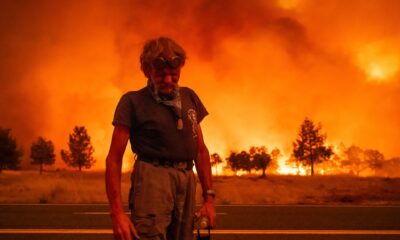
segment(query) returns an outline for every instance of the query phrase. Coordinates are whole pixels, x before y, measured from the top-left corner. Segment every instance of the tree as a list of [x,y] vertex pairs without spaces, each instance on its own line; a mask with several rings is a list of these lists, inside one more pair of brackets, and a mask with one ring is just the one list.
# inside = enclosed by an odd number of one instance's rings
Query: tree
[[336,174],[344,173],[343,170],[344,169],[340,167],[340,163],[342,160],[342,159],[337,153],[333,153],[329,159],[329,161],[325,161],[320,164],[319,167],[321,167],[323,170],[323,174],[329,175]]
[[271,158],[271,161],[268,167],[272,172],[276,173],[279,167],[278,162],[278,158],[281,156],[280,151],[278,148],[274,148],[271,152],[270,154]]
[[218,175],[217,172],[218,164],[223,162],[221,157],[220,157],[218,153],[215,153],[210,156],[211,164],[213,167],[215,164],[216,175]]
[[90,141],[90,137],[87,132],[86,128],[83,126],[74,126],[73,133],[69,135],[69,140],[68,144],[69,148],[69,151],[65,150],[61,150],[61,156],[64,162],[69,166],[74,167],[78,167],[80,172],[83,167],[87,169],[91,168],[95,162],[95,160],[92,155],[94,151],[94,149]]
[[18,169],[21,161],[22,153],[22,151],[19,147],[18,149],[16,141],[11,135],[11,129],[4,128],[0,128],[0,174],[3,169]]
[[251,169],[253,168],[250,156],[246,151],[242,151],[239,153],[231,152],[229,157],[226,159],[228,164],[229,168],[236,173],[239,170],[243,170],[248,172],[251,173]]
[[249,172],[247,173],[251,173],[252,168],[254,167],[253,164],[251,160],[250,154],[245,151],[242,151],[237,155],[240,169]]
[[44,139],[43,137],[39,137],[37,141],[37,142],[32,143],[31,148],[31,154],[30,156],[32,160],[32,164],[38,164],[40,167],[40,174],[42,174],[43,169],[43,165],[50,165],[54,164],[55,160],[54,148],[54,144],[49,140]]
[[345,159],[341,162],[341,166],[350,168],[351,172],[351,173],[355,173],[358,177],[361,172],[367,168],[367,166],[363,158],[363,150],[359,147],[355,145],[351,145],[350,147],[346,148],[345,147],[344,153]]
[[311,169],[311,175],[314,175],[314,164],[321,162],[330,158],[333,153],[332,148],[324,146],[326,138],[326,134],[321,134],[321,124],[319,124],[316,127],[313,122],[307,118],[306,118],[301,125],[298,137],[294,143],[293,141],[293,153],[296,158],[300,161],[304,162],[305,165],[310,165]]
[[227,166],[236,174],[237,171],[240,170],[239,158],[237,156],[239,155],[235,152],[231,152],[228,158],[226,158],[227,162]]
[[396,178],[399,178],[400,176],[400,170],[399,172],[400,166],[400,157],[395,157],[382,162],[384,163],[383,165],[382,174],[383,172],[386,177]]
[[382,169],[384,164],[384,155],[380,152],[377,150],[372,149],[368,149],[364,151],[364,155],[366,163],[367,163],[368,167],[375,171],[375,174],[377,174],[377,170]]
[[253,165],[254,166],[256,170],[262,170],[262,177],[265,177],[266,175],[265,173],[267,168],[271,162],[271,157],[267,152],[267,150],[265,146],[260,146],[262,147],[251,147],[249,151],[251,159],[252,159]]

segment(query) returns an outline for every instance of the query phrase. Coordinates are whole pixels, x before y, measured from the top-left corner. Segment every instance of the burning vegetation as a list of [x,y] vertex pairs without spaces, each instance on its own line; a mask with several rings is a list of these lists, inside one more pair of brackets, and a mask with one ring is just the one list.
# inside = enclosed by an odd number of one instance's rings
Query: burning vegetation
[[[276,147],[270,151],[264,146],[253,146],[247,151],[243,150],[239,152],[231,151],[228,157],[224,158],[217,153],[213,153],[210,157],[214,175],[232,175],[257,174],[261,172],[261,177],[271,174],[298,175],[333,175],[342,174],[358,176],[372,176],[399,177],[400,158],[386,159],[380,151],[373,149],[363,149],[354,145],[347,147],[342,144],[340,147],[326,146],[327,134],[322,133],[322,125],[313,123],[310,119],[306,118],[301,125],[296,139],[293,143],[293,148],[288,157]],[[71,167],[78,167],[79,171],[83,168],[91,168],[96,161],[92,156],[94,149],[90,142],[90,138],[85,127],[76,126],[69,136],[69,151],[61,150],[61,157],[66,164]],[[10,133],[10,129],[0,129],[0,141],[3,145],[0,149],[0,172],[4,169],[19,169],[20,159],[22,152],[18,147],[15,140]],[[40,174],[43,170],[43,165],[53,165],[55,161],[54,146],[52,141],[39,137],[37,142],[32,143],[30,156],[32,160],[31,164],[40,165]],[[135,158],[133,155],[128,164],[132,166]]]
[[[221,163],[216,164],[217,174],[241,174],[250,172],[260,174],[341,174],[398,176],[399,165],[400,119],[399,96],[400,38],[398,31],[400,2],[395,0],[347,1],[328,0],[323,3],[311,0],[241,1],[204,0],[198,1],[113,1],[63,1],[39,0],[35,1],[0,1],[0,83],[0,127],[11,129],[24,153],[20,167],[30,168],[29,151],[32,143],[42,136],[52,140],[56,153],[68,147],[66,137],[75,125],[85,125],[89,131],[94,149],[93,156],[96,160],[92,169],[102,170],[112,134],[111,119],[119,98],[124,92],[140,89],[147,81],[140,71],[138,57],[144,42],[149,38],[164,35],[174,38],[184,46],[188,54],[188,61],[183,69],[180,84],[195,89],[211,114],[202,123],[205,139],[211,152],[219,153]],[[323,144],[310,149],[296,141],[296,133],[305,116],[323,122],[324,132],[330,133]],[[132,154],[126,153],[124,169],[129,170],[132,163]],[[56,154],[55,168],[66,168],[67,164]],[[245,159],[252,167],[233,164],[238,159]]]
[[214,167],[214,173],[217,175],[219,168],[224,170],[224,174],[232,174],[236,175],[251,174],[253,169],[256,173],[261,171],[261,176],[264,177],[267,171],[272,174],[312,175],[316,174],[321,175],[331,175],[344,174],[358,176],[375,176],[398,177],[400,176],[397,172],[400,166],[400,158],[386,159],[380,151],[373,149],[363,149],[354,145],[347,147],[342,143],[339,147],[331,146],[325,146],[327,135],[322,133],[321,134],[322,124],[315,125],[311,120],[306,118],[301,125],[297,138],[293,143],[293,150],[288,157],[282,154],[278,148],[275,148],[269,153],[265,146],[257,147],[251,147],[249,151],[233,152],[227,157],[225,165],[221,167],[223,163],[220,156],[216,153],[211,155],[211,160]]

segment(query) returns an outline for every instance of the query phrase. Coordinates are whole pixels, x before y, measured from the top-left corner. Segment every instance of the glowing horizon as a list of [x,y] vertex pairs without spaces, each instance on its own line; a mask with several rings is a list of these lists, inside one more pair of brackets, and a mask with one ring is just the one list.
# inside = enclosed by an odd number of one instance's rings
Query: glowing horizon
[[[58,151],[67,147],[68,135],[76,125],[86,126],[95,149],[94,155],[97,160],[94,170],[104,169],[104,160],[108,151],[112,130],[111,122],[116,104],[123,93],[143,87],[147,82],[140,69],[138,60],[143,43],[149,38],[161,35],[167,35],[177,40],[188,52],[188,60],[183,69],[180,84],[195,89],[210,113],[201,124],[210,153],[216,152],[225,157],[232,150],[247,150],[251,146],[265,146],[269,149],[276,147],[286,153],[290,153],[300,125],[305,117],[322,124],[322,130],[328,134],[328,143],[338,147],[342,143],[348,146],[354,144],[364,148],[378,149],[388,158],[400,156],[400,125],[399,93],[400,85],[400,51],[398,30],[400,2],[392,1],[325,1],[324,5],[312,0],[243,1],[235,0],[228,4],[220,0],[181,2],[177,1],[164,5],[163,1],[153,1],[143,4],[138,1],[126,1],[122,3],[113,3],[106,1],[66,1],[62,3],[45,0],[40,2],[28,1],[21,4],[11,2],[1,3],[2,39],[0,74],[1,87],[0,92],[1,127],[12,128],[12,134],[24,148],[24,159],[28,162],[30,145],[39,135],[53,141],[56,148],[56,167],[65,168]],[[126,152],[124,169],[129,169],[131,155],[129,145]]]

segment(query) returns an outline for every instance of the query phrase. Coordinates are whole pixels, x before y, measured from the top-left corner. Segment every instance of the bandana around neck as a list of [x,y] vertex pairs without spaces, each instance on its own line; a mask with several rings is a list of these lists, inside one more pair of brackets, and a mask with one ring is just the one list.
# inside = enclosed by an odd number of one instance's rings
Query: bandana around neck
[[175,114],[177,118],[177,127],[178,131],[183,129],[182,110],[182,104],[180,95],[179,86],[178,85],[172,94],[171,93],[172,98],[163,98],[156,92],[154,87],[150,79],[149,79],[147,83],[147,87],[149,90],[152,96],[156,101],[156,102],[167,106],[171,108]]

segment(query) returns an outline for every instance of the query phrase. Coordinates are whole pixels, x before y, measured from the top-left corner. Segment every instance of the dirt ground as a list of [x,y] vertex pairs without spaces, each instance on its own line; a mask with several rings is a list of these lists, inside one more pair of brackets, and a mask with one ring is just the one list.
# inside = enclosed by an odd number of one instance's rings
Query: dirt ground
[[[272,175],[265,178],[257,176],[222,176],[214,177],[214,187],[217,193],[217,204],[345,204],[368,205],[400,205],[400,178],[364,177],[357,177],[344,175],[324,176],[294,176]],[[40,176],[38,172],[28,171],[3,171],[0,175],[0,203],[107,203],[104,182],[104,172],[70,172],[66,171],[56,172],[45,172]],[[130,182],[130,174],[126,173],[122,175],[122,193],[124,201],[127,201]],[[201,203],[201,188],[198,184],[197,193],[197,201]]]

